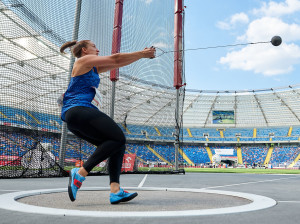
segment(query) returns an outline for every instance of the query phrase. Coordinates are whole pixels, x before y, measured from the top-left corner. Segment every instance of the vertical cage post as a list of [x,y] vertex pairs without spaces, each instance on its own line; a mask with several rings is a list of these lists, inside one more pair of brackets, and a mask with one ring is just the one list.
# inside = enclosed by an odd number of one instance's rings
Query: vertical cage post
[[[64,164],[66,148],[67,134],[67,124],[64,122],[63,121],[62,127],[62,131],[60,148],[59,157],[59,165],[62,167],[60,168],[64,168]],[[82,0],[77,0],[76,3],[75,17],[73,31],[73,40],[77,40],[78,38],[79,26],[80,20],[80,16],[81,10]],[[72,54],[71,57],[69,67],[68,83],[69,83],[71,79],[72,70],[75,60],[75,58]]]
[[182,86],[182,24],[183,0],[175,0],[175,4],[174,27],[174,87],[176,87],[176,98],[175,119],[175,169],[179,171],[179,137],[180,133],[179,126],[180,122],[179,121],[180,118],[179,113],[179,96],[180,98],[179,90]]
[[[112,54],[118,53],[120,52],[121,42],[121,33],[122,25],[123,5],[123,1],[125,0],[115,0],[115,4],[114,21],[114,25],[112,43]],[[112,69],[110,73],[110,79],[112,82],[111,104],[110,107],[110,116],[113,120],[114,118],[114,114],[115,94],[116,82],[119,78],[119,69]]]
[[179,169],[179,137],[180,133],[179,126],[179,92],[180,92],[179,88],[177,89],[176,90],[176,100],[175,117],[175,149],[175,170],[178,171]]

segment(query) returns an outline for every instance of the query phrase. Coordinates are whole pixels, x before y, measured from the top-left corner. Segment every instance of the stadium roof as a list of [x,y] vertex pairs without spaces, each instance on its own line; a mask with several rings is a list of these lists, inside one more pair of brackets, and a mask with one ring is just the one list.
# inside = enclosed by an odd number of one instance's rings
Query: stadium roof
[[300,97],[300,92],[299,85],[273,89],[240,91],[226,91],[220,92],[208,91],[199,91],[196,95],[188,94],[185,100],[184,119],[184,124],[187,126],[214,127],[217,125],[213,123],[212,111],[234,111],[234,124],[219,125],[217,126],[238,127],[254,127],[300,125],[300,107],[299,103]]
[[[62,55],[59,51],[59,43],[65,41],[37,18],[32,18],[39,30],[31,26],[10,9],[14,7],[22,8],[22,5],[13,5],[7,6],[0,1],[0,104],[13,107],[58,115],[60,114],[60,109],[57,105],[56,100],[65,90],[68,84],[70,54]],[[300,89],[298,84],[293,86],[261,90],[229,91],[188,90],[185,94],[185,100],[183,108],[183,125],[190,127],[244,127],[300,125]],[[174,126],[175,119],[176,92],[174,88],[162,85],[158,85],[150,81],[129,76],[121,72],[120,79],[116,85],[115,121],[122,122],[126,119],[127,123],[143,125],[158,125]],[[101,75],[101,84],[100,89],[104,98],[103,111],[108,114],[110,110],[110,101],[112,85],[107,72]],[[212,111],[234,111],[234,124],[213,124]],[[24,7],[21,12],[26,15],[27,11]]]

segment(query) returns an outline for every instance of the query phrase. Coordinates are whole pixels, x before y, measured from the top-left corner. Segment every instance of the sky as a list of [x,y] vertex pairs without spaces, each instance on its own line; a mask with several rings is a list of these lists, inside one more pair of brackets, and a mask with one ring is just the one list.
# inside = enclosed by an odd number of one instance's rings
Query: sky
[[300,84],[300,0],[188,0],[184,0],[185,7],[184,31],[185,49],[190,49],[223,45],[266,41],[270,41],[272,37],[277,35],[282,37],[283,42],[280,46],[276,47],[270,44],[260,44],[204,50],[193,50],[185,52],[185,73],[187,89],[210,90],[241,90],[264,89]]
[[[241,90],[264,89],[300,84],[300,0],[184,0],[185,10],[184,31],[185,49],[189,49],[218,46],[222,45],[266,41],[270,41],[273,36],[278,35],[282,37],[283,42],[280,46],[275,47],[270,44],[261,44],[232,47],[213,49],[189,51],[185,51],[185,73],[187,89],[208,90]],[[34,9],[38,8],[37,14],[43,21],[53,23],[53,16],[49,17],[44,11],[49,10],[50,4],[44,4],[42,8],[33,1],[24,1],[28,3],[30,8]],[[64,26],[60,26],[59,34],[70,34],[73,28],[72,24],[65,24],[69,20],[65,20],[58,23],[64,22]],[[59,7],[55,12],[63,15],[64,7]],[[141,0],[148,4],[163,0]],[[65,28],[66,26],[72,28],[68,30]],[[68,1],[62,1],[64,4]]]

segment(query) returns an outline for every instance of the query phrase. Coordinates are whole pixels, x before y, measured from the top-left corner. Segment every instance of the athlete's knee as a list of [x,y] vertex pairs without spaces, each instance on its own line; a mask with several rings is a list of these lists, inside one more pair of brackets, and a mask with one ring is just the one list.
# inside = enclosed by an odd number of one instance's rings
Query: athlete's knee
[[115,135],[113,139],[110,140],[114,141],[118,146],[118,147],[122,147],[125,146],[126,142],[126,138],[124,134],[122,133],[124,132],[120,132],[120,133]]

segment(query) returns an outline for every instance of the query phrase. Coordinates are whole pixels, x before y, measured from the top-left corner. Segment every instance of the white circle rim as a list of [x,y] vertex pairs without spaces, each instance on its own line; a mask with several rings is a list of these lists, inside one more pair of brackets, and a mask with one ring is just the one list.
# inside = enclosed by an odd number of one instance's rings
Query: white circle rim
[[[149,191],[162,191],[187,192],[217,194],[238,197],[250,200],[252,202],[246,205],[213,209],[189,210],[173,211],[136,211],[130,212],[126,211],[89,211],[75,210],[52,208],[30,205],[18,202],[17,200],[25,197],[43,194],[49,194],[53,193],[66,192],[67,188],[47,189],[24,191],[5,194],[0,195],[0,208],[2,209],[15,211],[28,213],[52,215],[72,216],[105,217],[115,218],[126,217],[168,217],[191,216],[216,215],[254,211],[269,208],[274,206],[278,203],[273,199],[263,196],[253,194],[237,192],[215,190],[184,188],[169,188],[147,187],[126,187],[126,190]],[[109,187],[87,187],[80,189],[83,191],[108,191]]]

